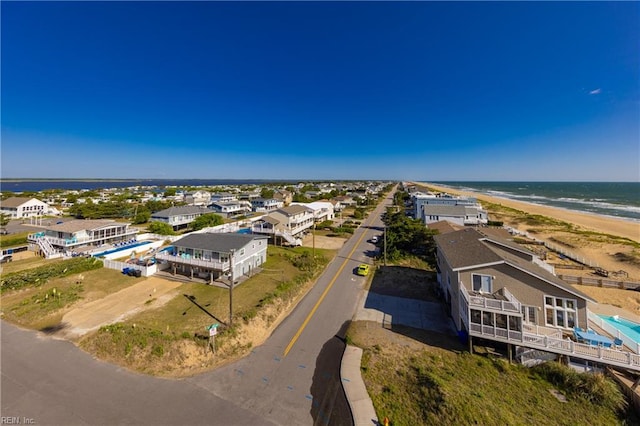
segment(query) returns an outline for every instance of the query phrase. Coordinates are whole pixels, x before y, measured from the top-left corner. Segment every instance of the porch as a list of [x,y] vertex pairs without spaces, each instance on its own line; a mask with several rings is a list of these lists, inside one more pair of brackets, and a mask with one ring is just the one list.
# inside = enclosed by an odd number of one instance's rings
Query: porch
[[628,369],[640,372],[640,355],[631,352],[623,349],[609,348],[576,342],[564,336],[561,329],[540,326],[523,323],[520,308],[520,304],[511,294],[479,295],[470,295],[461,285],[460,298],[460,318],[464,327],[468,332],[470,337],[478,337],[514,345],[553,353]]

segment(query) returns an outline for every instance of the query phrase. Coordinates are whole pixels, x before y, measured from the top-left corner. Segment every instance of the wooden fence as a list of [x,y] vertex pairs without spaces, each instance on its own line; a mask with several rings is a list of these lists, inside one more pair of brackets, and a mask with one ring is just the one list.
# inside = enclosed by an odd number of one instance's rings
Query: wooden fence
[[640,282],[636,282],[619,280],[615,280],[603,278],[599,278],[575,276],[562,274],[558,274],[557,277],[570,284],[576,284],[590,286],[631,290],[640,289]]

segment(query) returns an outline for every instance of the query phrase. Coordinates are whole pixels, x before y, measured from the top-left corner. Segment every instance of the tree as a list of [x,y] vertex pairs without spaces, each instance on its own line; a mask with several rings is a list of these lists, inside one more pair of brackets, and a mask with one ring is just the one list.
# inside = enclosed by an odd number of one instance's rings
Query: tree
[[266,187],[261,189],[261,197],[265,199],[270,199],[274,197],[275,192],[273,189],[266,188]]
[[176,195],[176,188],[166,188],[164,194],[165,197],[174,196]]
[[164,222],[154,221],[148,225],[147,229],[150,233],[154,233],[160,235],[175,235],[175,232],[170,224]]
[[213,213],[207,213],[209,214],[204,214],[196,218],[192,223],[192,230],[198,230],[209,227],[220,225],[224,223],[224,219],[220,215]]
[[398,259],[410,254],[419,256],[425,259],[430,264],[435,265],[435,256],[436,248],[433,236],[438,232],[426,227],[420,220],[407,217],[402,211],[398,212],[387,211],[383,216],[383,220],[386,228],[386,239],[387,257],[391,259]]
[[1,213],[0,216],[0,227],[4,228],[10,222],[11,218],[11,216],[7,214],[3,213]]

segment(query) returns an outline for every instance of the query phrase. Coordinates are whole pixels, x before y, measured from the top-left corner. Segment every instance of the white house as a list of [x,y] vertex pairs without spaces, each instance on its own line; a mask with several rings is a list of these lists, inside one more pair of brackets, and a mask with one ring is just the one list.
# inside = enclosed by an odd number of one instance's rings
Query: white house
[[211,213],[213,211],[201,206],[175,206],[170,208],[156,212],[152,214],[150,220],[167,223],[171,225],[175,230],[181,227],[185,227],[192,222],[198,217],[204,214]]
[[35,198],[19,197],[11,197],[4,200],[0,201],[0,213],[8,215],[13,219],[16,219],[35,216],[41,216],[49,213],[49,205]]
[[236,201],[219,202],[215,202],[211,203],[208,207],[211,211],[220,215],[224,217],[231,217],[246,214],[252,210],[252,206],[250,202],[242,200],[234,200]]
[[477,206],[455,205],[438,205],[426,204],[422,206],[422,214],[423,222],[427,225],[444,220],[450,222],[460,225],[474,225],[487,224],[488,220],[488,215],[486,211]]
[[204,206],[208,205],[211,201],[211,194],[206,191],[197,191],[193,192],[187,193],[184,196],[184,200],[188,205]]
[[313,210],[314,220],[317,222],[334,219],[334,206],[331,202],[325,201],[314,201],[316,202],[304,203],[300,203],[296,202],[291,205],[298,205],[306,207]]
[[283,207],[284,205],[283,201],[273,198],[269,199],[261,198],[257,198],[252,200],[251,201],[252,209],[256,212],[269,212]]
[[267,260],[267,237],[234,233],[193,233],[174,242],[172,251],[162,251],[156,254],[156,258],[168,261],[170,265],[169,270],[174,274],[180,274],[212,281],[225,276],[235,281],[242,276],[250,276],[257,272],[259,267]]

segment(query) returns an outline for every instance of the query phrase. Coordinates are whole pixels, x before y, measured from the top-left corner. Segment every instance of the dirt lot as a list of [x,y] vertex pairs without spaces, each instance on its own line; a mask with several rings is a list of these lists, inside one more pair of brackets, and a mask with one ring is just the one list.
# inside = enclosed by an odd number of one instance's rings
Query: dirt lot
[[427,301],[438,301],[436,290],[437,287],[435,274],[431,272],[409,266],[380,266],[376,270],[370,286],[369,290],[378,294],[389,296],[403,297]]
[[77,338],[104,325],[115,323],[142,311],[160,306],[176,296],[175,289],[182,284],[156,277],[152,277],[100,299],[81,304],[63,316],[62,321],[63,330],[61,334],[70,339]]
[[[347,240],[346,238],[331,237],[316,235],[315,238],[315,247],[318,248],[329,249],[336,250],[341,248]],[[307,247],[313,247],[314,243],[313,239],[313,235],[309,234],[304,237],[302,246]]]

